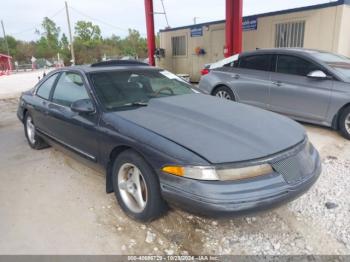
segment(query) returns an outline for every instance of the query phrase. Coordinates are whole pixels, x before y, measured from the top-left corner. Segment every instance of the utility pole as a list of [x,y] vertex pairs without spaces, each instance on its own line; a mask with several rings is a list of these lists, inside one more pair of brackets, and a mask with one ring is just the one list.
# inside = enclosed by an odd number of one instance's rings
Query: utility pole
[[71,29],[69,13],[67,2],[65,0],[65,5],[67,20],[69,33],[70,41],[70,46],[72,61],[72,65],[75,65],[75,58],[74,47],[72,34]]
[[193,23],[196,24],[197,24],[197,19],[200,17],[193,17]]
[[7,39],[6,35],[3,21],[1,20],[2,29],[3,31],[3,35],[5,43],[8,56],[10,56],[9,48]]

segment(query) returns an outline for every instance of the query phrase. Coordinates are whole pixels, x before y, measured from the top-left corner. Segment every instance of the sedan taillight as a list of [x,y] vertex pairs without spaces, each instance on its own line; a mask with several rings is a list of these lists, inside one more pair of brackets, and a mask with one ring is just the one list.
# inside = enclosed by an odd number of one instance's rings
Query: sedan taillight
[[207,68],[205,68],[200,71],[200,72],[202,76],[207,74],[211,71]]

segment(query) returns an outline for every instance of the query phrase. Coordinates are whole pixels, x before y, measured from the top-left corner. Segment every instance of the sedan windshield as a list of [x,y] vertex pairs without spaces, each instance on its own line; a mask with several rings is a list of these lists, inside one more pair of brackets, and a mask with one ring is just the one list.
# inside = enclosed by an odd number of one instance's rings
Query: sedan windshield
[[347,82],[350,82],[350,59],[344,56],[336,54],[324,52],[319,52],[311,54],[317,59],[320,60],[325,63],[331,67],[345,78]]
[[165,70],[136,70],[128,71],[123,70],[115,71],[95,72],[90,74],[92,83],[96,91],[97,96],[103,105],[107,110],[115,110],[127,107],[147,106],[147,104],[150,99],[170,96],[194,93],[191,85],[175,75]]

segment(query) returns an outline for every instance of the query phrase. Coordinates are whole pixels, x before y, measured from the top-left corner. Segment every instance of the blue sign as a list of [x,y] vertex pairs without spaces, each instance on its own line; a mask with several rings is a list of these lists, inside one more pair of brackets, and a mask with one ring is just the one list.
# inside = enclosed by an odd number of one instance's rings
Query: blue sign
[[254,18],[243,18],[243,26],[242,24],[243,31],[246,31],[257,30],[258,22],[256,17],[252,17]]
[[201,27],[194,27],[192,28],[191,29],[191,37],[199,37],[203,36],[203,28]]

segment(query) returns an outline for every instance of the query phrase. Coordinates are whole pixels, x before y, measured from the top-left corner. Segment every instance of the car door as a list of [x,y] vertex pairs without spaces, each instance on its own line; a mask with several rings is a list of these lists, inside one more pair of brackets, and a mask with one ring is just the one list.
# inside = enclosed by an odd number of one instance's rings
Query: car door
[[55,74],[50,76],[41,83],[40,83],[36,89],[31,106],[35,109],[31,111],[32,116],[36,127],[40,130],[45,131],[43,132],[48,132],[47,120],[49,99],[50,99],[50,95],[56,81],[58,75],[57,73]]
[[238,63],[237,67],[231,67],[231,79],[230,84],[231,88],[235,91],[235,95],[238,95],[237,101],[259,107],[264,108],[268,108],[269,96],[269,90],[271,86],[270,73],[272,68],[273,58],[273,54],[256,54],[240,57]]
[[310,72],[318,70],[325,71],[322,67],[311,61],[305,58],[293,55],[278,54],[276,61],[276,70],[271,75],[272,86],[270,94],[270,110],[281,113],[303,120],[308,120],[318,122],[325,119],[330,101],[333,84],[333,79],[320,79],[312,78],[307,76]]
[[88,91],[85,81],[80,73],[76,72],[64,71],[59,77],[52,94],[51,100],[48,106],[49,112],[47,124],[49,127],[49,134],[60,143],[83,156],[91,160],[96,160],[98,155],[98,145],[97,141],[96,128],[98,120],[98,116],[97,112],[93,113],[78,113],[71,110],[71,104],[76,101],[82,99],[91,99],[93,101]]

